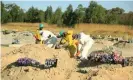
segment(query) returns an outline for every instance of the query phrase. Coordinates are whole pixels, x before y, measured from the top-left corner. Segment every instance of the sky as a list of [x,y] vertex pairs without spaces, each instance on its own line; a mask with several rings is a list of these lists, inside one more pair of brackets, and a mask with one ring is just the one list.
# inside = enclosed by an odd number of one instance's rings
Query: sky
[[[74,11],[76,9],[79,4],[81,4],[85,7],[88,7],[89,6],[89,2],[91,1],[65,1],[67,0],[61,1],[5,1],[5,0],[2,2],[6,4],[15,3],[23,9],[25,10],[23,11],[26,11],[32,6],[42,10],[46,10],[47,6],[50,6],[51,5],[53,9],[54,12],[58,7],[61,7],[63,12],[64,11],[65,11],[69,4],[72,4]],[[126,12],[133,11],[133,1],[98,1],[96,2],[104,7],[104,8],[109,9],[117,7],[123,8],[125,11]]]

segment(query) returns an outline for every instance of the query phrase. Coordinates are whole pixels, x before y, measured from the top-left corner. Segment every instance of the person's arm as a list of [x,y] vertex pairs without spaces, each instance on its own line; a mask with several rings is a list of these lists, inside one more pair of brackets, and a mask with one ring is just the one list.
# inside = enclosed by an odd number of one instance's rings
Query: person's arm
[[64,39],[62,38],[61,38],[58,43],[57,43],[55,47],[57,49],[59,49],[64,46],[62,44]]
[[76,52],[75,57],[79,56],[80,52],[80,48],[78,40],[76,43],[75,42],[77,49],[76,47],[77,50],[77,54]]

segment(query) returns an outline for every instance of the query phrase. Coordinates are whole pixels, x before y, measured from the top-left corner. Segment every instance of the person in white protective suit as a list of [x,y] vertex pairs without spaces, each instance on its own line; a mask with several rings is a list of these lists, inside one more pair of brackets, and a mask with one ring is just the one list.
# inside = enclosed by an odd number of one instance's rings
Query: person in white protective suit
[[55,45],[57,41],[57,39],[55,35],[51,32],[47,30],[43,30],[44,26],[45,25],[41,24],[40,23],[39,28],[36,33],[35,35],[36,41],[39,41],[36,43],[45,44],[49,47],[52,48],[55,46]]
[[57,41],[57,37],[51,32],[47,30],[43,30],[39,32],[43,35],[41,35],[41,40],[44,41],[44,45],[45,43],[48,47],[52,48],[55,47]]
[[80,51],[81,57],[80,59],[87,59],[89,55],[89,51],[93,44],[94,44],[94,40],[89,36],[91,35],[87,35],[82,32],[78,34],[78,38],[77,38],[79,42],[78,47],[78,51]]

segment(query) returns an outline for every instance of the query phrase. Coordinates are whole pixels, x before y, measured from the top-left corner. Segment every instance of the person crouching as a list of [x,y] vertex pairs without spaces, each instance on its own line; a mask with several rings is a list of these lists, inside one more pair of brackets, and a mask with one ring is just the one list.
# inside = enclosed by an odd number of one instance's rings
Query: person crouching
[[80,58],[81,60],[86,59],[88,59],[89,53],[90,48],[91,48],[94,43],[94,40],[89,36],[91,35],[86,35],[86,34],[82,32],[80,33],[73,37],[78,40],[79,43],[76,45],[78,45],[78,49],[77,53],[78,51],[77,55],[76,53],[75,56],[79,56],[79,53],[81,54]]
[[60,42],[58,43],[56,47],[59,48],[59,47],[62,48],[63,47],[69,50],[69,54],[72,59],[74,57],[74,53],[75,55],[77,51],[77,44],[76,46],[77,40],[73,39],[72,35],[73,37],[73,31],[71,30],[69,30],[66,32],[62,30],[63,31],[60,31],[58,36],[56,37],[61,38]]

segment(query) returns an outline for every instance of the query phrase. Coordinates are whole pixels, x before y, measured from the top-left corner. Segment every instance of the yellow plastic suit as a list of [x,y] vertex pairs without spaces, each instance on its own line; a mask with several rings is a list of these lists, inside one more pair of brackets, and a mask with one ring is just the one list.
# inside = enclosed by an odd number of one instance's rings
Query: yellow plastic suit
[[35,36],[36,40],[36,43],[41,44],[43,44],[43,40],[42,42],[41,37],[39,30],[37,30],[34,36]]
[[67,34],[63,39],[62,37],[61,43],[64,44],[69,44],[67,45],[70,53],[70,57],[73,57],[74,55],[77,51],[77,45],[76,44],[78,41],[74,39],[74,41],[72,35],[73,35],[73,31],[72,30],[68,30]]

